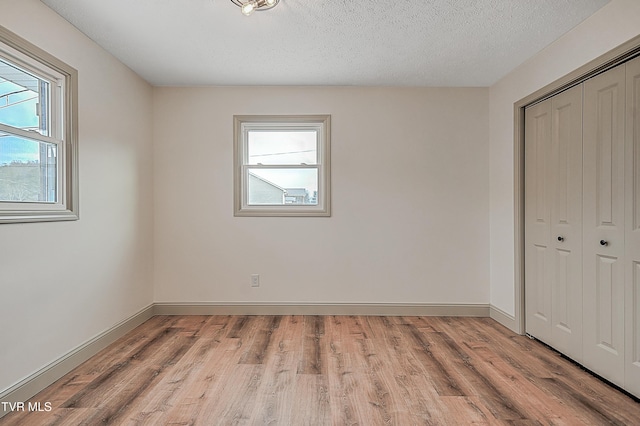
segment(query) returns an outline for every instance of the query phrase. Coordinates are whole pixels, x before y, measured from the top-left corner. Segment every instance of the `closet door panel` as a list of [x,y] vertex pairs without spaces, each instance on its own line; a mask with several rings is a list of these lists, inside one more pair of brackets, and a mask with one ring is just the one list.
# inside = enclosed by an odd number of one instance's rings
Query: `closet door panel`
[[552,265],[554,269],[551,279],[551,308],[552,312],[551,345],[579,362],[582,354],[582,168],[582,84],[559,94],[552,98],[552,114],[551,169],[551,204],[550,208]]
[[621,65],[589,80],[584,83],[584,172],[583,219],[584,223],[583,244],[583,363],[589,368],[622,387],[624,379],[625,336],[624,329],[625,289],[625,242],[624,238],[625,224],[625,194],[624,181],[626,96],[625,91],[625,65]]
[[640,396],[640,57],[628,62],[626,71],[627,77],[626,85],[627,91],[626,142],[626,231],[625,235],[626,249],[626,278],[625,295],[626,337],[625,388],[636,396]]
[[581,321],[582,317],[582,86],[577,86],[531,107],[525,113],[525,174],[525,243],[526,317],[527,321],[526,332],[577,360],[581,360],[582,344]]
[[551,303],[552,291],[551,287],[550,246],[550,178],[551,122],[551,99],[527,108],[525,112],[525,212],[525,270],[526,332],[547,342],[551,337]]

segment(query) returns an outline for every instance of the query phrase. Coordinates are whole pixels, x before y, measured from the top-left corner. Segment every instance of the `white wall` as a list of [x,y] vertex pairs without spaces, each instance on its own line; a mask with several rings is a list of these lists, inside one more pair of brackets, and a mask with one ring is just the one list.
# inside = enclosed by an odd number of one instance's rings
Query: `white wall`
[[[488,89],[236,87],[210,88],[156,88],[154,92],[155,244],[155,300],[161,302],[277,302],[418,303],[487,304],[489,300],[488,237],[489,208],[488,175]],[[332,114],[332,218],[257,218],[233,216],[232,123],[233,114]],[[249,276],[261,274],[261,288],[250,288]]]
[[510,315],[515,315],[514,258],[514,147],[513,113],[514,103],[636,36],[640,33],[640,0],[613,0],[609,4],[568,33],[499,81],[490,88],[490,177],[491,275],[491,304]]
[[145,82],[37,0],[0,0],[0,24],[79,70],[80,221],[69,222],[0,225],[0,393],[77,346],[132,315],[152,302],[152,233],[153,227],[152,202],[152,88]]

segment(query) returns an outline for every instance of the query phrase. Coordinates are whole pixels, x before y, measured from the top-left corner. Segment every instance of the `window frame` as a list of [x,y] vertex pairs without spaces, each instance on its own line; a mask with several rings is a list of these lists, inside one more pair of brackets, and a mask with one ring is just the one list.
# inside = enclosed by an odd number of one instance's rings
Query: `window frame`
[[[330,115],[234,115],[234,216],[273,217],[331,217],[330,174]],[[248,205],[247,177],[250,168],[318,169],[318,192],[316,205],[285,204],[279,205]],[[249,130],[286,131],[315,129],[318,133],[317,146],[317,164],[311,165],[304,164],[296,165],[258,165],[250,164],[248,160],[248,140],[247,135]]]
[[0,58],[48,81],[50,85],[49,107],[52,112],[50,116],[50,132],[48,137],[36,132],[32,132],[6,125],[0,125],[0,131],[21,138],[39,142],[52,143],[57,146],[57,163],[56,202],[0,201],[0,224],[14,223],[64,221],[79,219],[78,184],[78,74],[77,70],[0,25]]

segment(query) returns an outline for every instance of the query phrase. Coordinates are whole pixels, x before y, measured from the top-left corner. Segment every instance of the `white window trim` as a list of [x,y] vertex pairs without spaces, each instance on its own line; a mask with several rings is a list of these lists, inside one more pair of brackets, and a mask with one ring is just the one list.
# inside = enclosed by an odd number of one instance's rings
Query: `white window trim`
[[78,73],[75,69],[0,25],[0,54],[7,59],[41,76],[46,76],[52,85],[50,102],[60,110],[62,122],[51,122],[51,137],[44,137],[36,133],[24,131],[0,124],[0,129],[24,138],[58,144],[58,201],[54,203],[46,202],[12,202],[0,201],[0,223],[15,223],[74,220],[79,219],[78,150],[77,112],[78,98]]
[[[331,216],[330,175],[330,115],[234,115],[234,216],[265,216],[270,217],[293,216]],[[264,129],[266,128],[308,129],[313,128],[318,130],[318,164],[312,165],[272,166],[279,168],[313,168],[318,170],[318,196],[317,205],[248,205],[247,200],[247,186],[245,170],[248,166],[247,155],[247,129]],[[271,166],[260,166],[266,168]]]

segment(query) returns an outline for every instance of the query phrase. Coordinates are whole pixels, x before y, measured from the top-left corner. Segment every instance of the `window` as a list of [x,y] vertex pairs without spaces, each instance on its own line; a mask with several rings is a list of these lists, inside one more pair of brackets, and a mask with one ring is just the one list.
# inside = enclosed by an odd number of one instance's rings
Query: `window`
[[235,216],[330,216],[330,115],[319,116],[234,116],[235,159]]
[[69,220],[78,219],[77,146],[77,100],[77,71],[4,28],[0,26],[0,223]]

